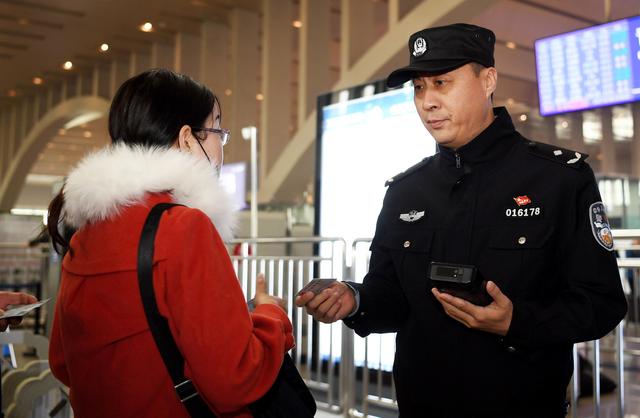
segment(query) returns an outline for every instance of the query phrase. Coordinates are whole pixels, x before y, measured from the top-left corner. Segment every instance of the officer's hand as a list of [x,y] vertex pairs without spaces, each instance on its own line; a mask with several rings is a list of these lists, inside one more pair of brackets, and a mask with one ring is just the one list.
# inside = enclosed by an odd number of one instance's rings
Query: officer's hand
[[504,295],[495,283],[490,281],[486,287],[487,291],[494,301],[486,307],[477,306],[463,299],[444,293],[440,292],[435,288],[432,289],[432,293],[442,305],[447,315],[470,328],[505,336],[508,332],[512,317],[513,311],[513,305],[510,299]]
[[335,282],[329,287],[325,289],[317,295],[312,292],[305,292],[298,296],[295,301],[296,306],[301,307],[306,307],[307,312],[311,315],[318,321],[326,323],[331,323],[343,319],[352,312],[355,307],[355,297],[353,292],[346,284],[339,282]]

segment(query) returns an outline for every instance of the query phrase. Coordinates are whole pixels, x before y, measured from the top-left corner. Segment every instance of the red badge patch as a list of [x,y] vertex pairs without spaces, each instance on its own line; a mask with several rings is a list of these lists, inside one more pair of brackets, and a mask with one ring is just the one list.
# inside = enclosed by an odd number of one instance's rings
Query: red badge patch
[[531,200],[528,196],[524,195],[526,196],[519,196],[515,198],[514,199],[514,200],[519,207],[525,206],[533,202]]

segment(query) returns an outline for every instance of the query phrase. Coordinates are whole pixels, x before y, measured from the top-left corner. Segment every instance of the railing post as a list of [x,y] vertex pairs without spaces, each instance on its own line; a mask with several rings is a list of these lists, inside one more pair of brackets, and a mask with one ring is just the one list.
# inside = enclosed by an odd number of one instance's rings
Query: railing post
[[579,360],[578,355],[577,344],[573,344],[573,376],[571,382],[571,418],[578,418],[578,412],[579,390],[579,376],[580,372],[579,367]]
[[[340,376],[341,386],[342,386],[340,404],[343,410],[343,417],[348,418],[355,405],[355,375],[354,352],[354,332],[342,322],[342,340]],[[352,264],[351,268],[346,266],[346,257],[344,258],[345,266],[345,279],[354,280],[353,273],[356,270]]]
[[617,326],[616,333],[616,342],[615,346],[616,352],[616,369],[618,384],[617,404],[618,410],[618,418],[624,418],[625,414],[625,386],[624,355],[624,320]]
[[594,418],[600,418],[600,408],[601,404],[600,387],[600,340],[593,340],[593,364],[592,368],[593,372],[593,392],[594,414]]

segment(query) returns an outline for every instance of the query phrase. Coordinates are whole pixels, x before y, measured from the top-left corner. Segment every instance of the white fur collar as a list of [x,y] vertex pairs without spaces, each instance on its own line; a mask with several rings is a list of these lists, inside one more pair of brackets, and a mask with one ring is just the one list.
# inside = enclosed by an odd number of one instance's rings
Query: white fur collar
[[78,229],[86,224],[108,219],[119,212],[122,207],[143,203],[146,193],[170,192],[174,202],[190,207],[200,209],[211,219],[223,240],[231,239],[235,225],[235,215],[230,196],[223,189],[209,162],[176,149],[159,148],[133,147],[120,144],[105,148],[84,158],[70,174],[64,186],[65,204],[64,208],[65,222]]

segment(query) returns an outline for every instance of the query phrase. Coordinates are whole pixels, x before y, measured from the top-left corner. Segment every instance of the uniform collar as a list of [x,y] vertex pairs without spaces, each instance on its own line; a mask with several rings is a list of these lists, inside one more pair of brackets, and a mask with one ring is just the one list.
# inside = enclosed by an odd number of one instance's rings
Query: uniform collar
[[457,150],[454,150],[446,147],[438,146],[440,157],[455,164],[458,160],[462,166],[469,164],[474,165],[485,162],[494,160],[504,156],[514,143],[511,139],[516,132],[510,116],[505,107],[497,107],[493,109],[495,117],[494,121],[483,131],[470,142]]

